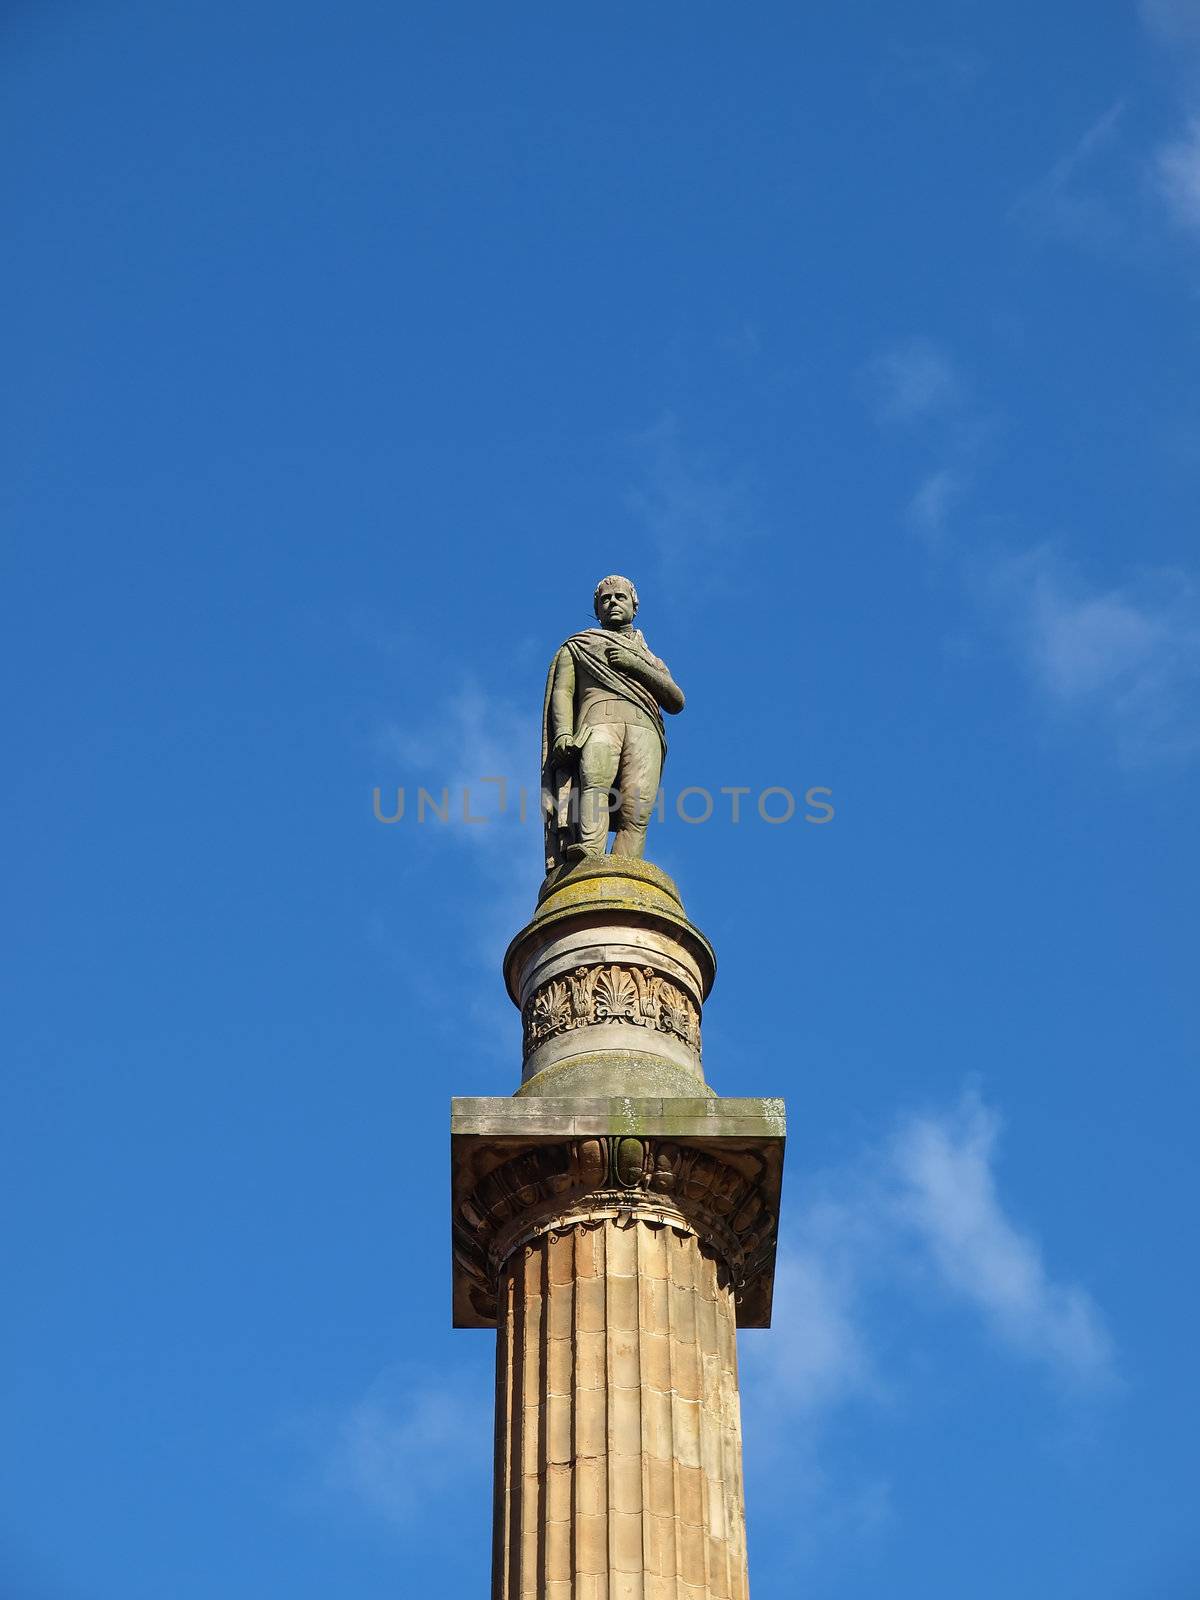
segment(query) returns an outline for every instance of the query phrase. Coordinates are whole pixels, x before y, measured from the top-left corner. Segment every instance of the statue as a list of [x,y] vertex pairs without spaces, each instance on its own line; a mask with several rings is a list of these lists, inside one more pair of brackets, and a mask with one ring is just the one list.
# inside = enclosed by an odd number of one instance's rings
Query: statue
[[685,697],[663,662],[649,652],[642,632],[632,625],[639,604],[636,589],[628,579],[615,575],[604,578],[594,592],[594,610],[600,625],[570,636],[558,651],[549,670],[543,711],[542,782],[547,872],[566,862],[605,853],[609,832],[615,830],[612,855],[642,858],[649,816],[654,807],[667,747],[662,714],[682,711]]

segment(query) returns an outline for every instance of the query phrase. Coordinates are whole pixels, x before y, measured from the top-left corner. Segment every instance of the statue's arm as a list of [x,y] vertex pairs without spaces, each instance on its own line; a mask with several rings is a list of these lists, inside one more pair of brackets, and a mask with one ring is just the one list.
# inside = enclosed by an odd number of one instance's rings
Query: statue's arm
[[556,749],[559,740],[574,738],[575,665],[570,651],[563,647],[556,658],[550,698],[550,742],[552,750]]
[[670,714],[676,714],[684,710],[685,698],[682,690],[675,682],[665,664],[659,662],[656,667],[660,674],[659,680],[651,685],[658,698],[661,707]]
[[661,708],[672,715],[684,710],[685,698],[683,692],[674,680],[665,664],[655,656],[622,650],[615,654],[610,651],[610,661],[636,678],[655,695]]

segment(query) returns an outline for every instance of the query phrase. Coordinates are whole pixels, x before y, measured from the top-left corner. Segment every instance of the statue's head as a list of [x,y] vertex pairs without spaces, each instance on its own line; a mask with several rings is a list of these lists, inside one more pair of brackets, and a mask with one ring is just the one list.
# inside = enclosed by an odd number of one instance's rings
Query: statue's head
[[638,598],[635,586],[629,579],[618,575],[611,575],[601,580],[594,592],[594,613],[604,627],[621,627],[631,623],[638,608]]

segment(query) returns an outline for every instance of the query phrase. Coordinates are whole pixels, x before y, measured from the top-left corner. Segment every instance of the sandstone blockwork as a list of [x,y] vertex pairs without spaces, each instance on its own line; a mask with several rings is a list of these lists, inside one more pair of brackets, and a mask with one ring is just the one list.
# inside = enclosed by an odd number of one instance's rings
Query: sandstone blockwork
[[688,1229],[632,1214],[583,1220],[530,1238],[508,1254],[499,1281],[493,1600],[745,1600],[748,1595],[733,1285],[730,1272],[710,1246]]

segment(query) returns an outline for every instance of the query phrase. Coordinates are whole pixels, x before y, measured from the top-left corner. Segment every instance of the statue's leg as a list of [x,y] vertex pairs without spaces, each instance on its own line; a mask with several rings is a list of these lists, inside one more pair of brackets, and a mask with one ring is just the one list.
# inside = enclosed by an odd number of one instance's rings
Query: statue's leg
[[593,725],[579,756],[580,787],[579,826],[579,843],[588,854],[604,854],[610,826],[609,808],[610,792],[616,780],[620,758],[620,726],[611,724]]
[[617,784],[620,795],[620,809],[612,854],[637,858],[644,857],[647,826],[655,805],[661,774],[661,743],[656,731],[634,724],[624,725],[621,757],[617,775]]

